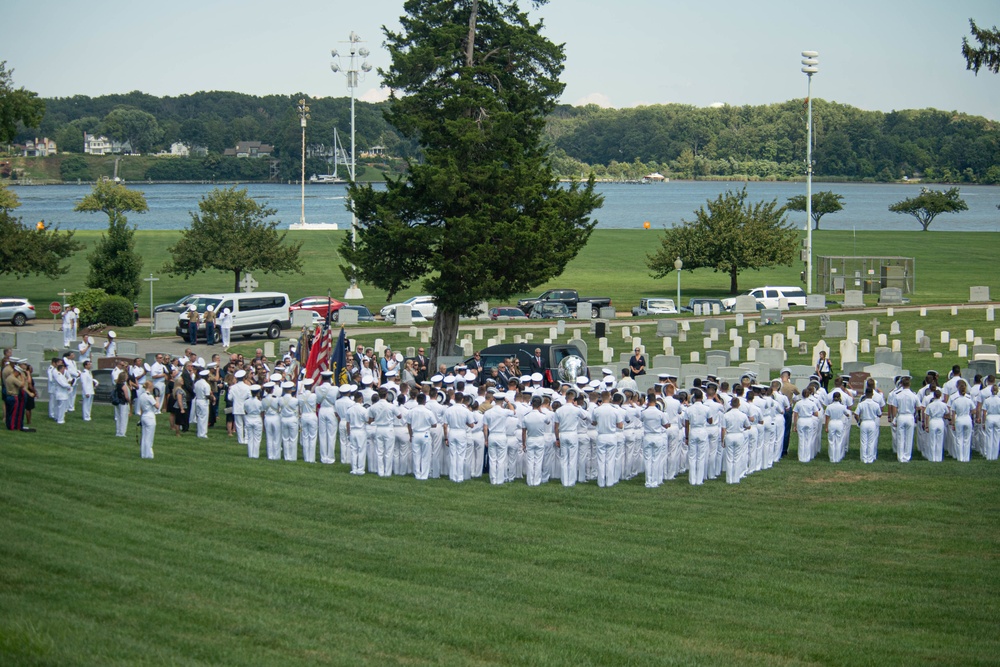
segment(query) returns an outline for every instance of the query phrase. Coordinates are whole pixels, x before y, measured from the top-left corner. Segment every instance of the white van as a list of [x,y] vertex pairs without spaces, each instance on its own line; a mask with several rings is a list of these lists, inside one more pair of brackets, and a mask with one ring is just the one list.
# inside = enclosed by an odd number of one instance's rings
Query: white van
[[[288,294],[275,292],[197,294],[189,304],[195,306],[200,317],[207,309],[208,305],[212,305],[217,315],[228,307],[233,317],[232,336],[242,335],[246,339],[256,334],[266,334],[268,338],[275,339],[279,337],[282,330],[291,329],[290,302]],[[189,343],[198,342],[188,340],[188,329],[190,310],[180,314],[175,333]],[[205,324],[199,322],[197,338],[205,339]],[[221,337],[217,329],[216,334],[217,340]]]
[[[769,309],[779,309],[780,299],[786,299],[789,306],[805,307],[807,303],[807,296],[803,288],[790,286],[764,286],[747,291],[740,296],[753,296],[761,307]],[[735,307],[736,298],[722,299],[723,306],[730,311]]]

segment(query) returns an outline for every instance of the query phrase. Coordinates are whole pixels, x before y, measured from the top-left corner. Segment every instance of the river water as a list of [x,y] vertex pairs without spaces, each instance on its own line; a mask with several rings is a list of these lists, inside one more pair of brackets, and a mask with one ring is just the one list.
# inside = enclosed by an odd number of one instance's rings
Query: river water
[[[647,220],[655,230],[694,218],[694,211],[727,190],[743,188],[743,182],[692,181],[646,184],[598,184],[597,189],[604,197],[604,207],[595,213],[599,229],[641,229]],[[844,210],[822,218],[821,228],[836,230],[900,230],[917,231],[921,228],[912,216],[889,213],[888,205],[919,193],[920,186],[915,184],[813,183],[813,191],[830,190],[843,196]],[[47,223],[59,223],[62,229],[91,230],[106,229],[107,221],[105,215],[74,212],[73,208],[92,188],[88,185],[53,185],[49,186],[18,186],[11,188],[20,198],[22,205],[16,212],[27,224],[43,220]],[[197,211],[198,201],[216,186],[197,184],[154,184],[132,183],[128,185],[145,193],[150,210],[144,214],[130,214],[129,219],[141,229],[160,230],[180,230],[189,224],[191,211]],[[961,195],[970,208],[961,214],[941,214],[931,227],[931,231],[1000,231],[1000,186],[967,186],[961,186]],[[305,204],[307,222],[335,222],[342,229],[350,228],[350,214],[345,210],[344,185],[311,185],[306,187]],[[284,228],[300,219],[300,187],[294,184],[244,184],[252,197],[277,209],[276,217]],[[791,196],[805,193],[805,183],[769,182],[746,183],[750,201],[777,199],[782,204]],[[790,220],[805,229],[805,213],[791,212]]]

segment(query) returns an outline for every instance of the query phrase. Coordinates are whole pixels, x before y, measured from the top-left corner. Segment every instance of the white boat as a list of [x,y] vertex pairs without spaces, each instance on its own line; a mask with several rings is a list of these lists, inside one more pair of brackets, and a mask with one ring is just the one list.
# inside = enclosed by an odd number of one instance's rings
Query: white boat
[[339,177],[337,167],[339,162],[347,165],[347,155],[345,150],[339,141],[339,136],[336,128],[334,128],[334,142],[333,169],[331,174],[313,174],[309,180],[309,184],[331,184],[336,185],[348,183],[347,181]]
[[347,181],[334,174],[320,175],[313,174],[309,179],[309,184],[345,184]]

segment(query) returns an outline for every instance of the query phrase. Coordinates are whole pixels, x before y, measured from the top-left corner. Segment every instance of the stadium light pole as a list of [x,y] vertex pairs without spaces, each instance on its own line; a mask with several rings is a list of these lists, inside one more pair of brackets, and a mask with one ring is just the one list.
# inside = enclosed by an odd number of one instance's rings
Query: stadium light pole
[[818,51],[802,51],[802,66],[801,71],[807,75],[807,159],[806,226],[806,250],[807,254],[806,267],[806,278],[807,294],[812,294],[812,261],[813,255],[812,242],[812,204],[811,199],[813,164],[811,153],[812,149],[812,131],[813,127],[812,116],[811,81],[814,74],[818,72]]
[[[355,116],[355,105],[356,89],[359,78],[359,73],[368,73],[373,67],[365,60],[370,52],[365,46],[357,46],[363,41],[353,30],[348,38],[349,50],[346,67],[343,71],[346,77],[351,99],[351,152],[349,174],[351,184],[355,184],[356,170]],[[357,299],[364,298],[354,275],[356,268],[352,263],[352,274],[351,283],[345,294],[345,299]],[[334,60],[329,67],[335,73],[341,72],[340,55],[336,49],[331,49],[331,56]],[[352,249],[356,247],[357,229],[357,218],[351,204],[352,224],[351,228],[352,240]]]
[[677,272],[677,300],[676,309],[679,314],[681,307],[681,270],[683,266],[683,263],[680,257],[678,256],[674,263],[674,266]]
[[305,99],[299,99],[297,109],[300,118],[301,128],[301,205],[300,224],[305,224],[304,204],[305,188],[305,169],[306,147],[305,139],[307,120],[310,116],[309,111],[309,106],[305,104]]

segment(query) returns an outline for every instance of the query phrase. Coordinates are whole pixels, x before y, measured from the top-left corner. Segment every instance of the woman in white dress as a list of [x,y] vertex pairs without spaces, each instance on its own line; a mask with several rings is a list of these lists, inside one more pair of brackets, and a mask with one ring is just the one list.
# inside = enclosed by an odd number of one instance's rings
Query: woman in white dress
[[156,425],[156,415],[159,409],[158,402],[155,397],[152,380],[147,380],[143,386],[145,391],[140,394],[137,401],[140,417],[141,437],[140,442],[141,458],[148,459],[153,459],[153,447]]

